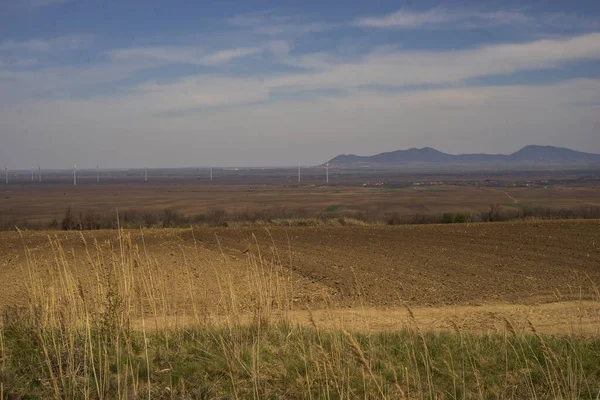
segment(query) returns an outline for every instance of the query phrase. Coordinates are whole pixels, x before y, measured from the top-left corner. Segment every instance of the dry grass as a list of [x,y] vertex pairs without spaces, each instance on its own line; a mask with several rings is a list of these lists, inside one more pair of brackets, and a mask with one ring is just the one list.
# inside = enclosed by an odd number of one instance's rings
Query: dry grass
[[[466,334],[457,323],[455,332],[423,332],[409,308],[410,328],[392,332],[370,333],[324,330],[312,319],[311,329],[292,325],[287,315],[294,307],[293,270],[284,268],[285,258],[272,243],[267,255],[257,243],[246,251],[248,267],[247,282],[254,296],[242,303],[228,269],[214,265],[214,275],[204,279],[218,279],[221,300],[212,308],[189,287],[189,303],[194,324],[185,328],[173,326],[168,322],[182,310],[169,302],[167,277],[158,275],[144,246],[137,247],[126,232],[120,231],[117,244],[108,248],[96,242],[88,243],[82,235],[86,250],[86,260],[73,260],[56,238],[49,237],[54,259],[49,274],[41,274],[29,250],[25,249],[28,261],[22,275],[27,282],[28,307],[5,310],[0,331],[0,398],[91,398],[95,399],[136,398],[340,398],[594,398],[600,396],[600,342],[599,338],[550,337],[539,334],[531,323],[530,333],[518,333],[508,320],[505,333],[481,335]],[[85,262],[95,289],[93,293],[83,292],[81,278],[73,274],[72,262]],[[210,262],[188,253],[185,262]],[[215,315],[226,317],[223,323],[213,323]],[[250,319],[242,310],[250,310]]]

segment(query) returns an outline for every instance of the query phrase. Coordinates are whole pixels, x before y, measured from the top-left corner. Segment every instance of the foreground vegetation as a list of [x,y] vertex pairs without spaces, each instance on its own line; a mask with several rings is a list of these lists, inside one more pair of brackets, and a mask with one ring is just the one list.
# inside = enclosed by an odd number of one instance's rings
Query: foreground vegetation
[[[156,274],[143,248],[136,248],[125,233],[121,233],[111,250],[86,242],[87,259],[73,261],[56,238],[50,238],[54,255],[53,267],[44,275],[29,251],[25,250],[28,261],[23,273],[28,285],[28,306],[4,310],[0,331],[0,398],[170,398],[391,398],[597,398],[600,394],[600,338],[552,337],[540,335],[532,324],[527,332],[517,331],[507,319],[504,332],[479,335],[464,333],[457,324],[453,332],[422,332],[414,316],[409,311],[410,328],[394,332],[336,331],[312,321],[312,327],[299,327],[289,320],[286,312],[293,310],[291,274],[282,264],[275,249],[269,256],[252,250],[247,253],[248,279],[254,292],[250,304],[241,304],[231,279],[224,273],[205,279],[218,279],[222,290],[219,305],[210,309],[190,292],[187,308],[192,323],[182,327],[169,323],[175,314],[167,300],[163,277]],[[87,263],[95,288],[93,293],[85,293],[78,277],[72,274],[71,262]]]
[[5,398],[141,398],[403,398],[596,398],[600,392],[600,339],[545,338],[535,334],[495,334],[476,336],[460,333],[421,333],[418,329],[387,333],[358,333],[322,331],[318,328],[300,328],[284,323],[271,324],[256,320],[252,324],[226,327],[207,326],[147,333],[89,323],[89,328],[44,328],[10,324],[3,328],[1,379]]

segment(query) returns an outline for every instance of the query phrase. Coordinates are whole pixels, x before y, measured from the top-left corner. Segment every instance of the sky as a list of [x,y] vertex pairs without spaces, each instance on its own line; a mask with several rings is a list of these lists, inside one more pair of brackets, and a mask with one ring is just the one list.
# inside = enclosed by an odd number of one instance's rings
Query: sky
[[417,147],[432,147],[448,153],[512,153],[529,144],[554,145],[600,154],[600,1],[403,1],[311,0],[299,1],[169,0],[0,0],[0,167],[17,168],[69,168],[76,161],[79,168],[110,168],[161,167],[318,165],[339,154],[373,155],[380,152]]

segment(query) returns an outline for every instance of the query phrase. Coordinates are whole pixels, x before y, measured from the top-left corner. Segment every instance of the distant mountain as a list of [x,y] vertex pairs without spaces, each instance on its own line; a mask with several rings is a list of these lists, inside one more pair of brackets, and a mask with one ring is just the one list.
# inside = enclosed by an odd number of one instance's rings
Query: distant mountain
[[510,155],[510,161],[529,162],[551,162],[574,163],[587,163],[600,162],[600,155],[596,154],[576,151],[566,148],[547,146],[541,146],[529,145]]
[[444,153],[432,148],[428,147],[418,149],[414,148],[381,153],[372,156],[340,155],[328,161],[331,166],[388,166],[408,164],[483,164],[495,163],[504,164],[569,164],[600,163],[600,154],[587,153],[559,147],[547,146],[529,145],[510,155],[494,154],[463,154],[455,155]]

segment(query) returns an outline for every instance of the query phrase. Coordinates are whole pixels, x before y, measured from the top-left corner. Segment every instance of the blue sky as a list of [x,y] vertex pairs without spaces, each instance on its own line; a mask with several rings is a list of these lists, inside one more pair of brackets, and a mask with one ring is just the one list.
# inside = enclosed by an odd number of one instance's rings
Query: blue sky
[[336,1],[172,1],[20,0],[0,3],[0,163],[16,169],[39,163],[47,168],[69,167],[75,159],[81,167],[107,166],[120,167],[152,166],[159,167],[220,165],[252,166],[318,164],[340,153],[372,154],[388,150],[430,146],[451,153],[477,152],[510,153],[527,144],[547,144],[600,153],[600,2],[534,1],[530,2]]

